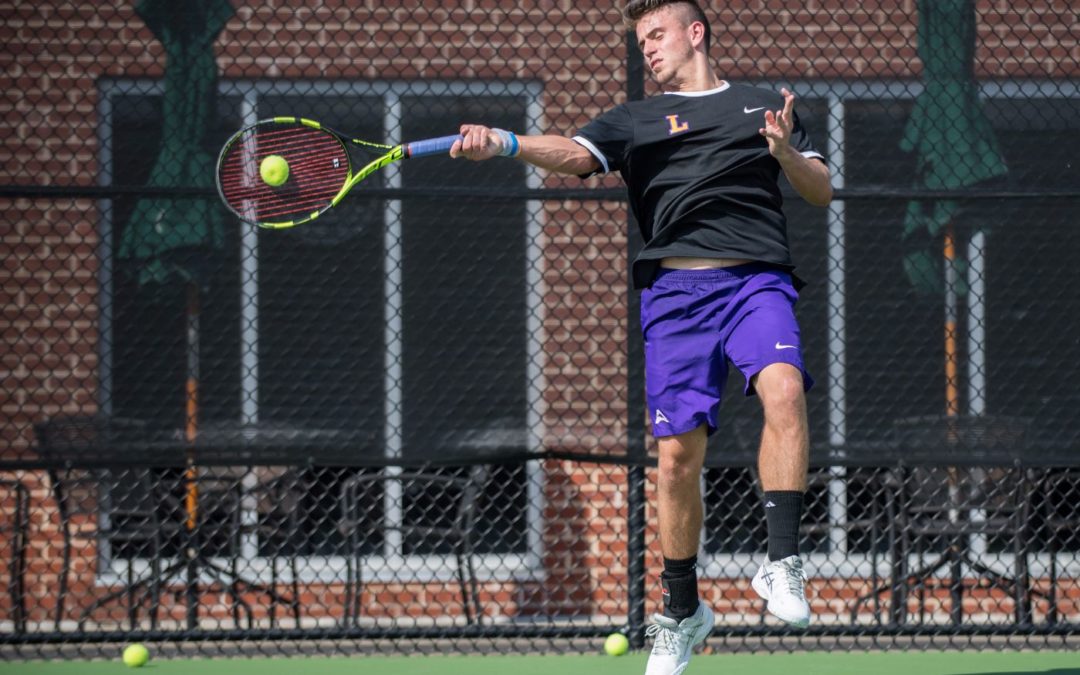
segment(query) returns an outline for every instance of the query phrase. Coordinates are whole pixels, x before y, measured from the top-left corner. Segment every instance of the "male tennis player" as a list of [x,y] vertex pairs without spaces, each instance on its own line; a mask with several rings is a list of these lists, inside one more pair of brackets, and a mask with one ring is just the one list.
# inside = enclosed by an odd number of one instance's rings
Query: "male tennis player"
[[672,675],[684,671],[694,646],[704,641],[714,626],[714,612],[698,598],[696,566],[703,512],[700,482],[708,436],[718,428],[718,410],[730,360],[745,375],[747,395],[757,394],[764,408],[764,423],[759,452],[759,470],[768,535],[767,556],[751,583],[774,615],[795,626],[808,626],[810,616],[797,540],[808,466],[808,431],[805,392],[813,382],[804,367],[799,328],[793,310],[796,298],[778,178],[781,170],[801,197],[813,205],[825,206],[833,198],[828,169],[793,112],[795,96],[723,81],[709,64],[710,27],[700,7],[691,0],[632,0],[623,14],[664,94],[619,105],[587,124],[573,139],[552,135],[518,137],[507,131],[471,124],[461,126],[462,139],[451,148],[451,156],[482,160],[499,155],[513,156],[550,171],[582,176],[618,170],[627,186],[629,201],[646,243],[633,265],[633,284],[642,289],[641,320],[644,335],[648,405],[658,446],[658,521],[664,568],[660,576],[664,608],[648,631],[655,639],[646,675]]

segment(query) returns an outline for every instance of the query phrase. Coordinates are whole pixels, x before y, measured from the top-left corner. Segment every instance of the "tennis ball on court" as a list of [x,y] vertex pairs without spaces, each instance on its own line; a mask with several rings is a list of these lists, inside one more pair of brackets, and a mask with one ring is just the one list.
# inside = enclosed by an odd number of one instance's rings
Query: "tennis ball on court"
[[149,651],[144,645],[136,643],[128,646],[124,649],[122,658],[124,663],[129,667],[136,668],[145,665],[149,659]]
[[276,187],[285,183],[289,175],[289,166],[286,160],[279,155],[269,155],[263,159],[260,165],[260,173],[261,177],[266,184]]
[[627,637],[622,633],[617,632],[609,635],[606,639],[604,645],[604,650],[608,655],[615,656],[626,654],[629,648],[629,642]]

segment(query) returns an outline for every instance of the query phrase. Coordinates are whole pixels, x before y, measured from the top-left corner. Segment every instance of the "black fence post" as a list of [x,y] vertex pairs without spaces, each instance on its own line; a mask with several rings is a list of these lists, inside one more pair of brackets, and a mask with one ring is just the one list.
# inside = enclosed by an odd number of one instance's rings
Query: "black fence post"
[[[640,649],[645,645],[646,557],[646,518],[645,473],[646,451],[644,422],[645,416],[645,392],[643,347],[639,321],[639,295],[632,282],[631,264],[643,245],[636,221],[628,209],[627,252],[628,256],[627,335],[628,363],[627,392],[627,453],[629,460],[627,479],[628,532],[628,638],[633,649]],[[644,96],[644,58],[637,46],[635,32],[630,30],[627,34],[627,100],[641,100]]]

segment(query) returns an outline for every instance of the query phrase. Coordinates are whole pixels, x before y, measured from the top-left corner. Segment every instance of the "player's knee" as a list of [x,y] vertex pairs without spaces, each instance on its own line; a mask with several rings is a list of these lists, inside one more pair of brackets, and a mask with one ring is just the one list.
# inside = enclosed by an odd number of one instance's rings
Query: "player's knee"
[[662,484],[678,484],[688,481],[694,481],[698,480],[703,461],[704,449],[704,442],[691,431],[691,435],[676,436],[663,438],[659,440],[658,467],[659,477]]
[[700,479],[700,469],[689,462],[679,461],[674,458],[666,458],[661,457],[658,463],[658,474],[657,479],[659,488],[663,491],[674,492],[681,492],[684,486],[691,485]]
[[805,404],[805,395],[803,375],[796,367],[785,364],[776,364],[760,374],[756,386],[757,393],[767,413],[774,412],[781,414],[792,412],[796,413],[802,410]]

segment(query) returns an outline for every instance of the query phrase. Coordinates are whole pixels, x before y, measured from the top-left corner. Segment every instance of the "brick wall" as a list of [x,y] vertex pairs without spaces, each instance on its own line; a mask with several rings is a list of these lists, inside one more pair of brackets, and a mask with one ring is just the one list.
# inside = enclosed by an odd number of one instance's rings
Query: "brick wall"
[[[283,1],[236,2],[236,12],[216,45],[223,78],[263,78],[525,80],[543,85],[544,124],[555,133],[568,133],[624,97],[624,36],[611,3],[585,4],[568,0],[481,0],[451,3],[428,0],[399,7],[375,0],[323,2],[315,9]],[[99,369],[98,204],[90,199],[0,197],[0,295],[4,349],[0,362],[0,458],[26,458],[33,441],[32,424],[53,415],[96,413]],[[0,1],[0,184],[89,186],[98,182],[97,80],[104,77],[160,78],[165,54],[127,1],[41,0],[33,3]],[[544,352],[546,447],[562,449],[617,448],[625,436],[625,305],[624,214],[619,204],[565,202],[544,204]],[[864,2],[747,0],[708,3],[714,31],[713,57],[722,75],[733,78],[911,80],[921,73],[915,50],[916,0]],[[626,554],[612,495],[622,484],[617,472],[600,476],[578,466],[549,466],[546,537],[552,543],[545,563],[552,572],[546,594],[558,594],[557,587],[591,588],[597,612],[607,612]],[[989,78],[1074,78],[1080,75],[1080,40],[1075,3],[1062,0],[978,1],[977,76]],[[44,617],[57,571],[58,530],[48,484],[39,473],[22,472],[35,504],[30,566],[36,617]],[[94,565],[84,564],[76,572],[76,586],[92,588]],[[590,179],[589,186],[618,186],[617,178]],[[548,186],[578,185],[578,181],[551,176]],[[408,588],[403,606],[421,597]],[[566,599],[568,607],[587,600],[574,594]]]

